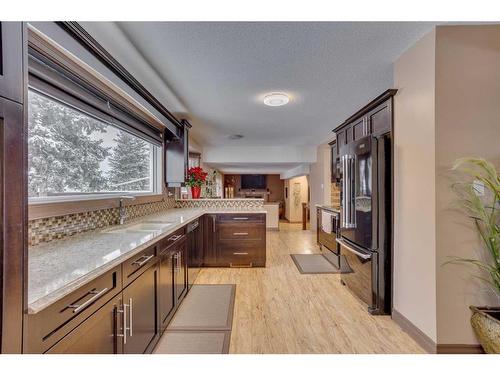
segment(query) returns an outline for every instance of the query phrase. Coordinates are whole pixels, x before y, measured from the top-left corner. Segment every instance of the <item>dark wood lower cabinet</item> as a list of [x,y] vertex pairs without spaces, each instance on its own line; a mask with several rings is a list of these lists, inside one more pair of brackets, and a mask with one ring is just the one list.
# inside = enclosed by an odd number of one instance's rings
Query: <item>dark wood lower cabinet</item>
[[122,314],[118,313],[121,307],[121,296],[119,295],[108,302],[50,349],[45,353],[52,354],[72,354],[76,353],[83,354],[115,354],[122,353],[123,349],[123,341],[119,334],[122,323]]
[[158,294],[159,298],[160,314],[159,312],[160,322],[162,329],[166,327],[168,320],[172,313],[175,307],[174,284],[174,272],[173,251],[168,250],[160,254],[160,263],[159,286]]
[[206,214],[204,217],[203,240],[204,255],[203,258],[203,266],[217,266],[216,242],[217,224],[217,214]]
[[[27,322],[24,353],[100,353],[107,354],[118,353],[133,354],[150,353],[175,312],[188,292],[188,243],[185,228],[180,229],[133,256],[119,265],[37,313],[26,317]],[[266,247],[265,213],[259,214],[208,214],[203,217],[203,235],[198,232],[200,248],[195,255],[197,264],[234,267],[265,266],[266,256]]]
[[179,242],[173,255],[174,274],[175,282],[174,284],[175,288],[175,292],[176,304],[179,304],[181,300],[187,292],[187,242],[185,238]]
[[123,352],[126,354],[139,354],[151,351],[155,340],[160,334],[158,314],[157,297],[159,268],[155,265],[146,271],[133,282],[123,290],[123,309],[124,323],[122,326],[122,333],[126,335],[123,341]]

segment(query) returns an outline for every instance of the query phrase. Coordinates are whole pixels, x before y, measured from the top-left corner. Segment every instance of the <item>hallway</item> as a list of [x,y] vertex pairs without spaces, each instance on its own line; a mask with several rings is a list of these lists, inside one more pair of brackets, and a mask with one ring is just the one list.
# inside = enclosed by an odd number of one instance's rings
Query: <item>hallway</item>
[[335,274],[301,275],[295,266],[289,254],[296,253],[319,253],[314,232],[301,230],[301,224],[291,224],[280,222],[280,231],[267,231],[267,268],[203,268],[196,281],[197,284],[237,284],[235,309],[230,349],[230,353],[251,354],[265,353],[269,354],[292,353],[424,353],[423,349],[394,323],[389,316],[370,316],[363,305],[344,287],[340,283],[340,276]]

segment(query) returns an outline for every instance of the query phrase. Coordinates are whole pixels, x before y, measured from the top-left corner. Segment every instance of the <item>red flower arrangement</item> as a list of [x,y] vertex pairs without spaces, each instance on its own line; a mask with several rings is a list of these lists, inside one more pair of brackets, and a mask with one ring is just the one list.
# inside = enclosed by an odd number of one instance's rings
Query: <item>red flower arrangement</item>
[[201,190],[201,185],[206,181],[207,173],[200,167],[193,167],[188,170],[188,175],[186,185],[191,187],[192,198],[197,200],[200,196]]
[[201,167],[193,167],[188,170],[188,178],[186,182],[186,185],[191,187],[196,186],[201,186],[206,180],[207,175],[208,177],[208,173],[204,171]]

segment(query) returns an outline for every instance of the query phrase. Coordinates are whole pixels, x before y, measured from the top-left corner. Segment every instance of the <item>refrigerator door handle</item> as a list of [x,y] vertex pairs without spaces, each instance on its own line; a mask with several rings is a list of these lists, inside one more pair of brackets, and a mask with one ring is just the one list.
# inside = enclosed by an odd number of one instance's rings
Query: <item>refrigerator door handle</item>
[[340,244],[342,246],[347,250],[355,254],[361,258],[366,260],[371,259],[372,256],[370,254],[366,254],[361,252],[346,244],[346,242],[341,239],[336,239],[336,242]]

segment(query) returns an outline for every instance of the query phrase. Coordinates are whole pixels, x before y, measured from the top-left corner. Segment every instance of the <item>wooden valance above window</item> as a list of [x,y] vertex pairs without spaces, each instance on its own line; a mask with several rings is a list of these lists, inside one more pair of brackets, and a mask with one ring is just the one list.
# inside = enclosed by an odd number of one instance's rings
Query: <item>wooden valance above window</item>
[[102,106],[103,102],[107,108],[115,112],[110,114],[122,120],[129,119],[125,123],[130,125],[132,129],[146,135],[147,137],[155,139],[155,143],[163,142],[163,134],[166,130],[174,136],[182,125],[170,112],[168,117],[155,115],[116,84],[110,78],[103,75],[30,24],[28,28],[29,64],[29,73],[38,79],[37,83],[43,82],[60,88],[63,80],[64,86],[67,93],[102,111],[106,109]]

